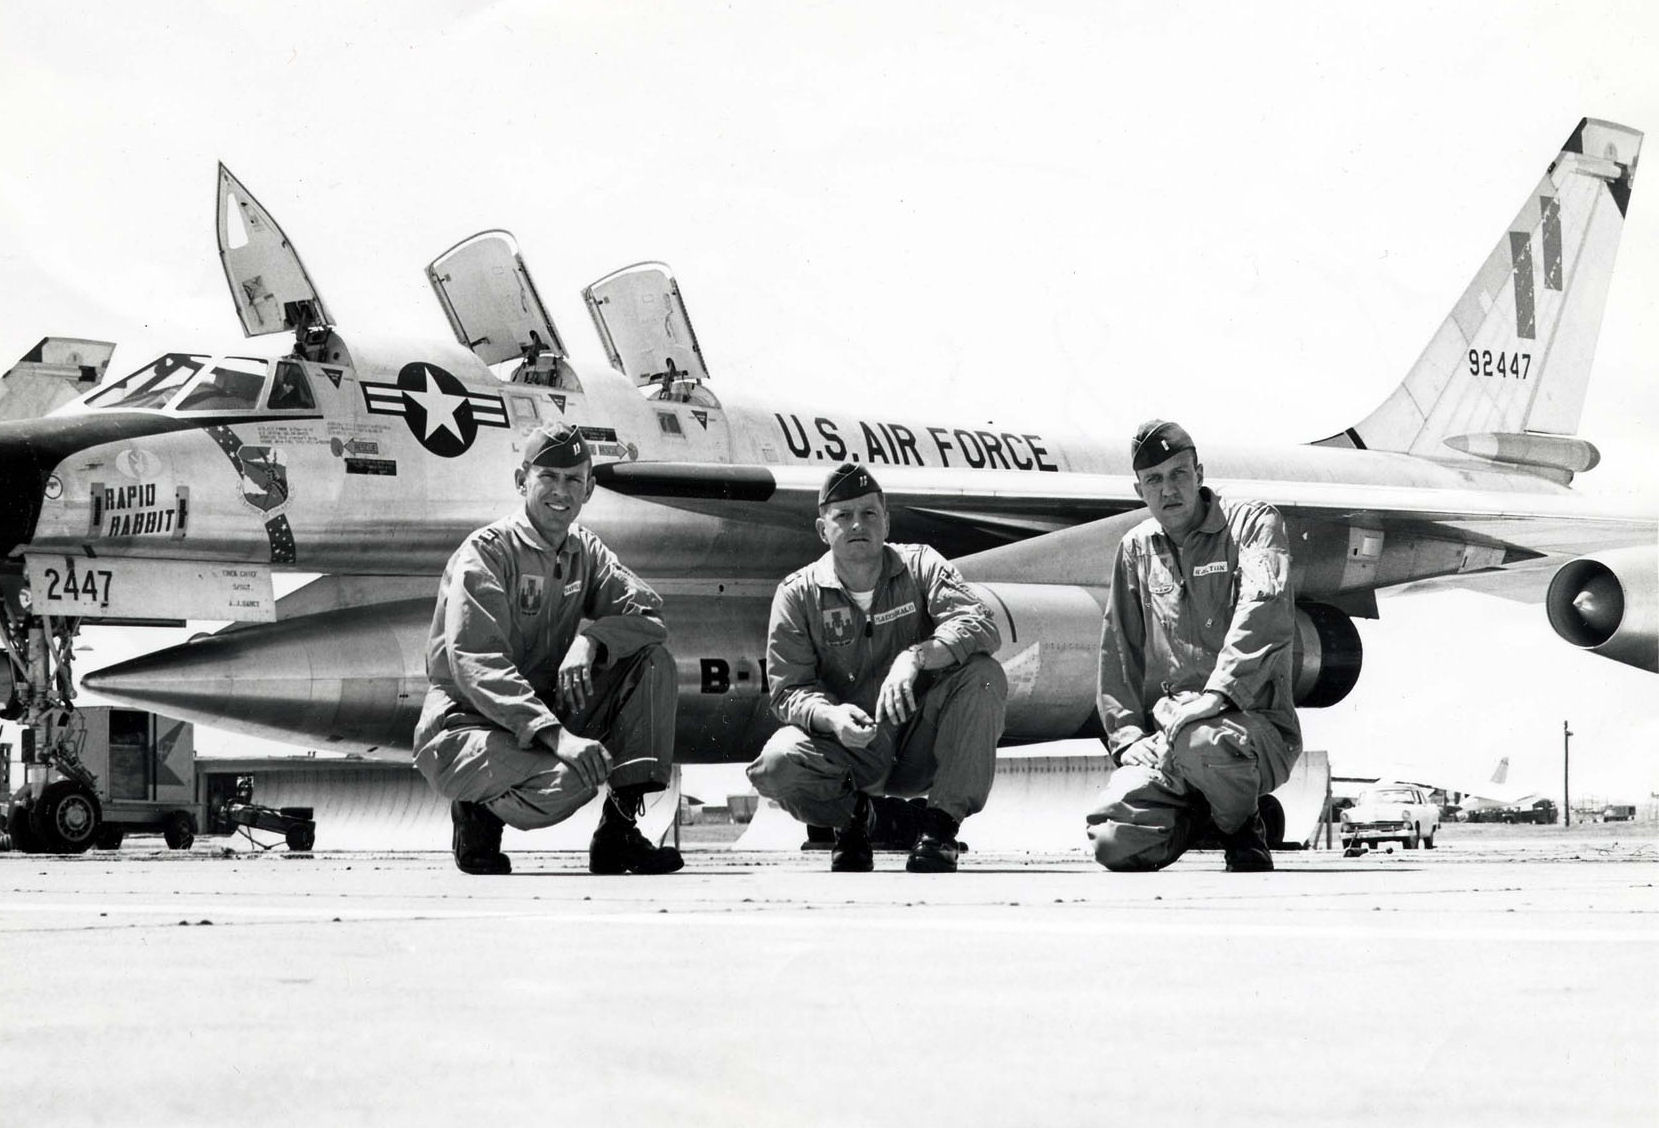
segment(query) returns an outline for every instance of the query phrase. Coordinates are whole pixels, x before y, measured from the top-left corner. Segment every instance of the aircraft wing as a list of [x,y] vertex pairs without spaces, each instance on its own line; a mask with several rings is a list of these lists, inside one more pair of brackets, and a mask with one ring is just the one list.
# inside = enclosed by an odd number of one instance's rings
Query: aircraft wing
[[[935,468],[879,469],[892,521],[891,540],[928,542],[950,557],[1027,539],[1122,513],[1141,504],[1123,480],[1099,475],[1038,475],[1015,471],[977,471],[970,473]],[[817,497],[825,472],[814,466],[657,463],[610,463],[595,468],[597,483],[616,492],[692,512],[730,520],[793,529],[805,528],[817,515]]]
[[1384,525],[1430,527],[1540,554],[1555,553],[1576,554],[1645,542],[1659,527],[1659,516],[1623,500],[1609,501],[1574,494],[1458,489],[1428,486],[1216,479],[1210,483],[1226,496],[1270,502],[1286,515],[1361,523],[1371,517]]
[[[1655,521],[1612,507],[1595,507],[1580,497],[1401,486],[1211,478],[1211,484],[1228,497],[1267,501],[1286,513],[1329,519],[1367,517],[1383,521],[1441,524],[1501,541],[1529,537],[1547,548],[1557,537],[1568,542],[1563,551],[1582,550],[1588,527],[1609,526],[1613,543],[1629,543],[1628,531],[1652,527]],[[908,510],[949,522],[991,524],[1022,537],[1056,531],[1142,506],[1123,476],[1071,472],[1052,476],[1020,471],[882,468],[878,471],[891,511]],[[792,526],[817,516],[817,495],[824,472],[809,466],[651,462],[605,464],[594,470],[598,484],[619,493],[722,518]]]
[[1544,603],[1552,577],[1572,557],[1563,555],[1547,554],[1489,571],[1437,577],[1411,582],[1394,589],[1393,593],[1405,595],[1440,591],[1453,587],[1503,599],[1515,603],[1538,605]]
[[[1215,478],[1210,482],[1225,498],[1249,498],[1275,505],[1290,520],[1307,591],[1385,587],[1441,574],[1464,577],[1545,556],[1571,556],[1652,541],[1659,521],[1628,503],[1610,503],[1561,491],[1460,489],[1410,484]],[[1048,473],[911,468],[879,468],[896,541],[925,541],[958,561],[971,579],[1104,585],[1110,570],[1109,546],[1139,519],[1140,502],[1122,474]],[[769,466],[765,464],[612,463],[595,470],[599,484],[618,493],[732,521],[800,529],[816,517],[823,471],[815,466]],[[1374,577],[1354,570],[1374,551]]]

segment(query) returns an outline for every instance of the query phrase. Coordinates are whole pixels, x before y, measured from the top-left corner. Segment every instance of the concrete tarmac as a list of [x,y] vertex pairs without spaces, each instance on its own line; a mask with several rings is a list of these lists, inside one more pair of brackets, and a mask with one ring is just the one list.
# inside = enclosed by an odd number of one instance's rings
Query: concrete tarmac
[[1143,1121],[1165,1124],[1654,1124],[1659,1106],[1659,842],[1558,835],[1478,840],[1349,860],[1328,852],[1280,853],[1275,874],[1227,875],[1216,853],[1192,854],[1161,875],[1108,875],[1078,854],[1050,857],[968,855],[958,875],[905,875],[902,855],[880,855],[875,875],[829,875],[826,855],[751,855],[693,849],[684,873],[659,878],[592,878],[581,854],[517,854],[512,877],[466,877],[442,854],[255,855],[206,841],[179,855],[132,840],[118,853],[64,858],[0,854],[0,1123],[11,1125],[378,1125],[477,1124],[1041,1126]]

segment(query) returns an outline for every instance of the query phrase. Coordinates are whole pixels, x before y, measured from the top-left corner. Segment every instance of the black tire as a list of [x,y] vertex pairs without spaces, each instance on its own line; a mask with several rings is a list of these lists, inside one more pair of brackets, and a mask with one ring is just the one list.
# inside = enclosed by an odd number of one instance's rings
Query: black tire
[[123,842],[125,832],[123,828],[106,824],[99,827],[94,839],[94,847],[100,850],[116,850],[120,848]]
[[1414,850],[1419,848],[1421,837],[1416,824],[1413,824],[1413,828],[1409,835],[1401,840],[1405,849],[1410,850]]
[[1435,837],[1436,831],[1432,831],[1423,837],[1422,844],[1425,849],[1435,849]]
[[301,852],[311,851],[314,845],[315,829],[313,825],[292,826],[285,832],[285,841],[290,851]]
[[91,848],[101,822],[101,814],[98,801],[91,791],[78,781],[63,779],[47,784],[31,813],[31,820],[37,839],[45,850],[57,853],[81,853]]
[[43,848],[39,842],[31,824],[30,807],[18,804],[11,807],[6,820],[6,832],[11,840],[11,848],[17,852],[32,853],[42,852]]
[[167,846],[174,850],[187,850],[193,845],[195,836],[192,821],[187,813],[180,811],[170,815],[163,829],[163,836]]

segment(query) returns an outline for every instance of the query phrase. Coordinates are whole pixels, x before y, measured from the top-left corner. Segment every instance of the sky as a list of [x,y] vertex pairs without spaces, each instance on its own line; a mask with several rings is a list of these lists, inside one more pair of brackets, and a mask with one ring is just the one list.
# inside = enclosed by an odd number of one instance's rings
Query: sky
[[[1312,441],[1358,421],[1397,384],[1581,116],[1659,129],[1659,11],[1646,4],[736,3],[21,3],[0,0],[0,358],[18,357],[47,333],[118,341],[113,371],[129,371],[161,351],[280,352],[283,338],[243,343],[214,250],[214,171],[222,160],[282,223],[342,327],[365,334],[448,336],[421,268],[442,250],[483,227],[510,228],[577,358],[603,362],[578,290],[617,266],[653,258],[674,266],[717,389],[1020,422],[1064,418],[1125,435],[1144,417],[1177,415],[1196,436],[1268,443]],[[1362,625],[1368,669],[1348,703],[1306,718],[1310,741],[1338,760],[1402,753],[1487,775],[1501,750],[1512,751],[1512,778],[1559,779],[1559,719],[1573,718],[1575,780],[1636,799],[1659,789],[1659,729],[1636,704],[1653,698],[1652,678],[1565,648],[1534,609],[1461,591],[1385,599],[1383,621]],[[1621,493],[1659,480],[1652,448],[1659,398],[1648,352],[1659,315],[1659,208],[1638,174],[1580,432],[1606,455],[1583,489]]]

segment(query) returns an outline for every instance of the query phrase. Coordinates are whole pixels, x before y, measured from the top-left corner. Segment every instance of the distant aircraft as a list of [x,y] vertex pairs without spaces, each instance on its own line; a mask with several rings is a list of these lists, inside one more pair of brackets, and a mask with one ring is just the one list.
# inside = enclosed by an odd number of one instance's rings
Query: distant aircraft
[[1440,783],[1441,788],[1459,795],[1458,804],[1463,811],[1524,807],[1542,797],[1541,793],[1510,783],[1508,779],[1510,763],[1508,755],[1504,755],[1498,761],[1491,776],[1485,781],[1469,787],[1455,781]]
[[[823,473],[842,459],[874,465],[888,494],[895,540],[927,540],[955,559],[998,618],[1010,683],[1006,743],[1100,734],[1093,698],[1098,627],[1115,544],[1144,514],[1133,492],[1125,438],[1138,420],[1019,427],[935,416],[900,418],[847,403],[821,408],[715,393],[676,281],[664,265],[643,262],[600,279],[583,293],[611,367],[574,363],[508,232],[488,231],[459,242],[426,269],[458,343],[369,339],[340,331],[287,238],[265,209],[221,166],[217,224],[225,274],[246,334],[293,333],[294,350],[279,359],[171,352],[39,419],[0,423],[0,556],[6,563],[7,713],[29,719],[72,703],[71,643],[80,624],[163,618],[236,620],[223,632],[102,669],[83,681],[105,699],[235,731],[328,750],[405,754],[425,688],[423,657],[437,574],[463,536],[517,504],[511,477],[527,432],[561,419],[582,426],[597,456],[599,488],[582,518],[665,596],[681,684],[679,751],[685,761],[748,759],[772,729],[764,658],[768,604],[777,580],[822,552],[810,526]],[[1594,445],[1575,435],[1641,142],[1638,131],[1587,118],[1574,129],[1401,385],[1363,421],[1313,445],[1266,448],[1199,436],[1208,482],[1223,494],[1275,503],[1290,524],[1297,598],[1296,691],[1303,706],[1331,705],[1355,685],[1363,656],[1352,618],[1376,616],[1376,590],[1434,576],[1468,576],[1547,555],[1571,556],[1549,591],[1550,620],[1568,641],[1621,661],[1656,670],[1655,516],[1575,495],[1569,483],[1599,460]],[[276,602],[273,572],[322,573],[322,577]]]

